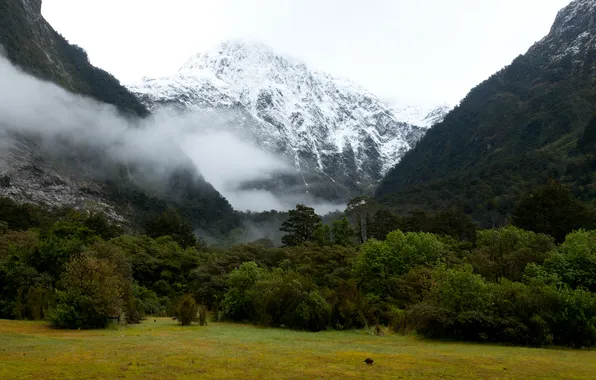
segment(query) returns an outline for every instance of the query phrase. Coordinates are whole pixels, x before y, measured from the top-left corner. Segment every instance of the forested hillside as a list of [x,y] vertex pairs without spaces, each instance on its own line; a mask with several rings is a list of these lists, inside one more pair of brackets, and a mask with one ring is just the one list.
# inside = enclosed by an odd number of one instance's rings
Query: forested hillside
[[574,192],[586,200],[594,200],[596,196],[596,160],[593,142],[592,119],[596,110],[596,49],[593,44],[596,32],[590,20],[596,15],[596,2],[581,0],[574,2],[560,12],[549,35],[506,67],[472,90],[444,120],[429,131],[416,147],[407,153],[399,164],[389,172],[377,190],[377,195],[385,203],[403,211],[417,207],[430,209],[450,204],[458,204],[485,225],[502,224],[508,217],[515,206],[515,200],[535,186],[545,184],[549,177],[570,184]]
[[141,116],[147,115],[148,111],[137,99],[110,74],[105,71],[90,64],[86,53],[83,48],[71,44],[51,27],[41,15],[41,0],[0,0],[0,44],[4,47],[6,55],[12,62],[28,72],[42,79],[52,81],[71,91],[92,97],[103,102],[117,106],[121,111]]

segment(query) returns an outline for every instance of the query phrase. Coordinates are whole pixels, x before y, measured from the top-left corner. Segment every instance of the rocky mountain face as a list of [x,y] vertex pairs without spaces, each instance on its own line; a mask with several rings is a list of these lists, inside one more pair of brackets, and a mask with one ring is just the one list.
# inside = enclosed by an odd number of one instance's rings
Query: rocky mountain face
[[506,67],[472,90],[461,103],[438,124],[433,127],[421,140],[386,176],[377,190],[377,195],[386,203],[398,209],[433,208],[457,204],[488,226],[503,223],[519,198],[533,186],[545,183],[551,177],[571,185],[577,194],[587,200],[596,199],[594,152],[579,149],[577,141],[585,141],[589,134],[586,128],[596,111],[596,0],[575,0],[559,12],[549,34]]
[[420,120],[424,125],[409,124],[399,117],[400,112],[413,114],[410,109],[393,110],[368,91],[347,80],[339,79],[311,69],[301,62],[278,55],[265,45],[239,40],[232,40],[221,44],[212,50],[198,54],[190,59],[172,76],[153,79],[146,78],[127,87],[151,110],[172,107],[186,111],[219,110],[233,111],[237,122],[230,124],[230,129],[268,151],[276,154],[296,169],[296,175],[281,175],[274,181],[246,184],[254,187],[275,188],[278,192],[291,187],[292,191],[313,193],[318,197],[344,200],[359,193],[370,191],[390,168],[396,164],[406,152],[414,146],[430,125],[444,117],[444,107],[429,114],[412,116],[411,120]]
[[143,127],[142,119],[150,114],[145,106],[110,74],[91,65],[83,49],[70,44],[48,24],[41,14],[41,0],[0,0],[0,75],[3,83],[0,96],[0,195],[21,203],[29,202],[53,208],[66,207],[102,211],[115,220],[142,222],[144,214],[162,212],[169,204],[181,208],[196,227],[206,230],[226,231],[237,226],[237,216],[227,201],[193,169],[192,163],[184,167],[184,158],[180,159],[181,164],[158,179],[147,176],[144,168],[135,162],[115,158],[111,148],[117,152],[118,135],[112,136],[114,142],[101,145],[95,142],[115,131],[112,126],[118,124],[123,135],[128,128]]

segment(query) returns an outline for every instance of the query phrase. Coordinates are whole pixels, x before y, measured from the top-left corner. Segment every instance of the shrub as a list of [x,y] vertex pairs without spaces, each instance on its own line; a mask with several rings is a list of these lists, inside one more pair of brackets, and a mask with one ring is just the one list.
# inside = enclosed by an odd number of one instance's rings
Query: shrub
[[219,302],[216,300],[215,300],[212,307],[211,320],[214,322],[218,322],[220,317]]
[[446,253],[446,248],[443,244],[435,235],[428,233],[418,233],[414,232],[404,233],[398,230],[390,233],[385,241],[377,241],[372,239],[363,244],[354,264],[354,276],[365,294],[375,295],[379,297],[386,296],[390,291],[392,282],[395,277],[405,274],[412,268],[416,266],[435,266]]
[[197,306],[193,296],[191,295],[185,295],[180,302],[177,315],[176,315],[179,321],[182,326],[188,326],[197,320],[198,307]]
[[90,255],[84,254],[70,261],[58,284],[57,301],[56,307],[48,311],[47,317],[51,324],[57,327],[74,329],[75,328],[106,328],[108,321],[108,317],[119,315],[123,308],[122,281],[113,264],[106,260],[96,258]]
[[228,278],[228,284],[229,288],[225,295],[223,302],[224,310],[226,316],[237,321],[255,320],[255,312],[251,290],[255,284],[262,276],[263,272],[255,262],[247,262],[231,272]]
[[206,326],[207,324],[207,317],[208,311],[206,306],[202,304],[198,308],[198,317],[199,325],[202,326]]
[[331,305],[330,324],[336,329],[340,330],[358,328],[362,328],[366,326],[371,314],[370,306],[358,289],[354,279],[347,281],[341,281],[337,288],[327,298],[328,303]]
[[392,332],[397,333],[402,333],[402,335],[405,335],[405,331],[407,323],[407,319],[405,310],[393,307],[392,307],[390,311],[389,328]]

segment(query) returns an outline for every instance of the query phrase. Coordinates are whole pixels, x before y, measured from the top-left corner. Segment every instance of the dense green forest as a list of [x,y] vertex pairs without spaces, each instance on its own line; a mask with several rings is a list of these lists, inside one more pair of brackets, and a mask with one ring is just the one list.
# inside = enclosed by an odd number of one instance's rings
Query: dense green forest
[[[264,239],[223,248],[196,238],[190,224],[176,209],[169,208],[149,219],[138,234],[124,232],[100,214],[82,214],[69,209],[51,213],[29,205],[17,205],[3,198],[0,213],[0,318],[42,319],[59,328],[103,328],[114,318],[134,324],[149,315],[174,316],[183,324],[206,323],[208,309],[212,320],[226,320],[313,331],[328,329],[354,329],[385,326],[398,334],[411,330],[428,337],[478,341],[505,342],[529,346],[564,345],[577,348],[596,345],[596,246],[595,215],[593,208],[575,197],[565,185],[552,181],[521,198],[511,226],[481,230],[465,212],[451,207],[433,214],[418,210],[405,215],[395,214],[371,198],[361,197],[351,201],[344,215],[323,221],[311,208],[301,205],[286,213],[249,216],[254,221],[279,217],[283,246]],[[541,223],[528,223],[529,217]],[[569,214],[578,218],[560,218]]]

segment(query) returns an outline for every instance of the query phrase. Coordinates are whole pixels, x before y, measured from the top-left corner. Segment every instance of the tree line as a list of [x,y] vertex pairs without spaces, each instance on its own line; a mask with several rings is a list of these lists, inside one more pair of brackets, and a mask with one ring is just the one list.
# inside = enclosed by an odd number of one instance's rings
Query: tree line
[[401,217],[363,197],[352,200],[343,214],[331,221],[317,216],[313,209],[299,204],[279,227],[284,234],[283,245],[278,247],[265,239],[224,249],[209,245],[194,236],[189,223],[173,208],[149,220],[140,234],[125,234],[100,214],[86,214],[72,211],[55,214],[34,213],[30,207],[0,201],[0,318],[44,320],[61,328],[103,328],[114,318],[136,324],[148,315],[175,316],[182,324],[207,323],[207,310],[214,321],[226,320],[313,331],[383,326],[397,332],[413,331],[427,337],[541,346],[553,344],[574,347],[594,346],[596,338],[596,231],[588,229],[594,221],[592,211],[560,184],[552,182],[520,200],[517,215],[507,227],[480,230],[464,212],[451,208],[431,214],[419,211]]

